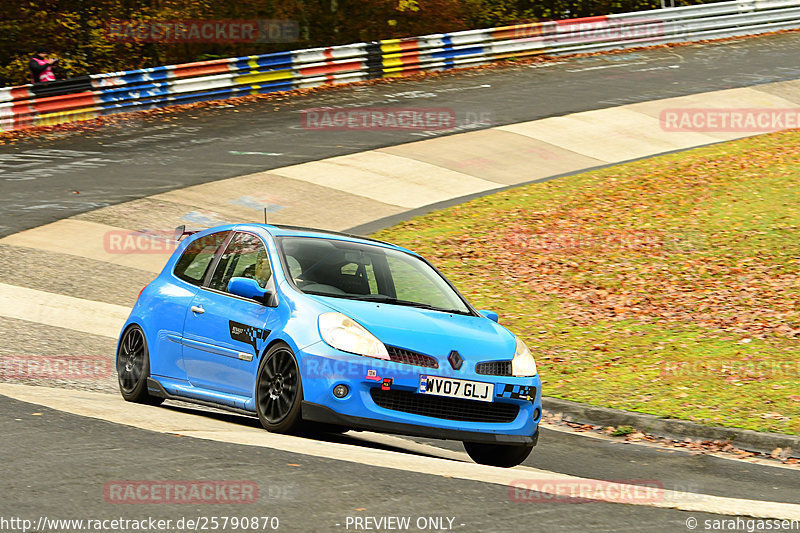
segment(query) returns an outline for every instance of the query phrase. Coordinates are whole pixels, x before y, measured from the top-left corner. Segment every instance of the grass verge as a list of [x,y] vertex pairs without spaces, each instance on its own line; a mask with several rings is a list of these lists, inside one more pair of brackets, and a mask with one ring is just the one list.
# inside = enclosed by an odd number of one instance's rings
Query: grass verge
[[502,192],[417,218],[378,233],[376,237],[416,250],[436,264],[477,307],[498,311],[502,323],[524,338],[537,358],[545,395],[710,424],[800,434],[800,131],[770,134],[645,160]]

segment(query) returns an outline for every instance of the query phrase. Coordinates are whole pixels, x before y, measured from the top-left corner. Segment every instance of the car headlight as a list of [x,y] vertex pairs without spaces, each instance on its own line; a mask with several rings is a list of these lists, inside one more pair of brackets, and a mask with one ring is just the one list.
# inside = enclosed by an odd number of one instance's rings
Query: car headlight
[[512,375],[516,377],[531,377],[537,375],[537,369],[534,357],[524,342],[518,337],[516,337],[516,348],[512,363]]
[[389,355],[384,344],[357,322],[344,314],[336,312],[328,312],[320,315],[318,320],[321,337],[330,346],[339,350],[356,354],[380,359],[389,360]]

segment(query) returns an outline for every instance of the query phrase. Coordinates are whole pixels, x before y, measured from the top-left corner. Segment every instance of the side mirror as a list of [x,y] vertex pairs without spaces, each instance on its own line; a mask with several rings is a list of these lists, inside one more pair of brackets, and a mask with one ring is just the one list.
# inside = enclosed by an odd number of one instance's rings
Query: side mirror
[[499,317],[497,313],[493,311],[487,310],[479,310],[478,312],[485,317],[497,323],[499,323]]
[[227,291],[232,294],[246,298],[253,299],[265,303],[270,294],[267,290],[261,287],[255,279],[240,277],[233,277],[228,281]]

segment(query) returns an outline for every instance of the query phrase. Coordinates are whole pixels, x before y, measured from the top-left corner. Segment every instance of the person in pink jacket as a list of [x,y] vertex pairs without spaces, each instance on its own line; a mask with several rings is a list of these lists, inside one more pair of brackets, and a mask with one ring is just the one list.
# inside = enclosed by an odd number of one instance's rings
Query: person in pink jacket
[[52,67],[59,59],[49,59],[47,49],[40,47],[37,50],[35,55],[29,60],[29,66],[31,73],[31,79],[32,83],[55,81],[55,75],[53,72]]

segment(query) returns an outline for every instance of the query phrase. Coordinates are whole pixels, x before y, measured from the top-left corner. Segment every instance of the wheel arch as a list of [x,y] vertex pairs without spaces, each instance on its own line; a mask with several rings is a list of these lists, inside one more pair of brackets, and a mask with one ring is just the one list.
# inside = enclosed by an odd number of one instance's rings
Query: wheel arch
[[141,330],[144,337],[145,344],[149,353],[149,347],[147,333],[144,327],[136,320],[128,320],[123,327],[118,337],[114,357],[114,364],[115,372],[118,372],[118,359],[122,341],[128,331],[134,327],[137,327]]
[[298,356],[298,352],[300,351],[296,344],[288,337],[281,336],[277,336],[270,341],[261,351],[258,357],[259,365],[263,360],[264,357],[269,351],[273,347],[278,344],[285,344],[290,348],[294,355],[297,360]]

